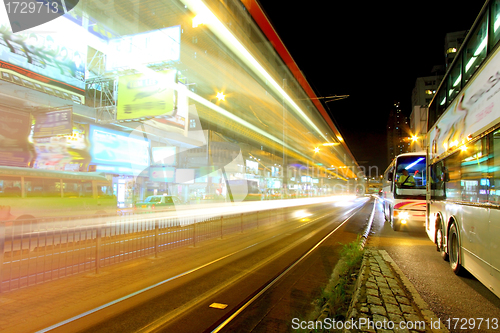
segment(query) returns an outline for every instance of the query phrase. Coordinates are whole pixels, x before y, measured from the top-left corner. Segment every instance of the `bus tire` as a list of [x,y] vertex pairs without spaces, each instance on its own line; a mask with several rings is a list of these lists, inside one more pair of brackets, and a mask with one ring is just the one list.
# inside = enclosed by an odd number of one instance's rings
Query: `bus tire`
[[444,235],[441,223],[437,226],[435,238],[436,240],[436,250],[440,253],[443,260],[448,261],[448,254],[445,247],[444,240]]
[[390,209],[389,212],[389,220],[391,224],[391,226],[394,231],[399,231],[401,226],[400,222],[395,219],[394,218],[394,214],[393,209]]
[[448,241],[448,250],[450,266],[455,274],[458,275],[461,273],[462,268],[461,263],[460,248],[460,244],[458,232],[455,224],[452,224],[449,231],[448,236],[449,234]]

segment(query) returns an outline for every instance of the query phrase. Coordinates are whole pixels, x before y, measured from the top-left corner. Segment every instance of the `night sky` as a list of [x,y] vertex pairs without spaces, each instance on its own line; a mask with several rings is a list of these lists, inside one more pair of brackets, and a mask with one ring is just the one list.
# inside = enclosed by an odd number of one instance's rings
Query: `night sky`
[[284,44],[318,96],[349,95],[347,99],[327,103],[330,114],[359,164],[365,166],[377,166],[382,173],[387,166],[386,149],[386,127],[388,116],[394,101],[400,101],[404,113],[409,116],[411,112],[411,94],[417,77],[429,76],[433,65],[444,65],[444,39],[446,33],[470,29],[484,4],[484,0],[445,0],[409,2],[401,1],[348,1],[303,2],[299,5],[273,0],[260,0],[260,3]]

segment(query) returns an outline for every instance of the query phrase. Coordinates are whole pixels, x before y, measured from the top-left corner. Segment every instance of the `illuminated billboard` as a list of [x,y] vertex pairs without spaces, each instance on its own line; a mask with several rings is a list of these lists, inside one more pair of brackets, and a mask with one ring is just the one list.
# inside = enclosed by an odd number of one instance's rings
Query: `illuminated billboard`
[[36,159],[33,168],[39,169],[73,171],[86,171],[90,160],[90,156],[88,151],[89,147],[87,139],[89,128],[88,124],[75,124],[72,128],[71,134],[67,135],[57,135],[46,137],[33,137],[33,140],[36,153]]
[[148,167],[150,163],[149,150],[150,143],[148,139],[137,137],[133,137],[121,132],[91,125],[90,128],[90,137],[91,147],[90,152],[93,164],[99,165],[120,166],[127,168],[128,173],[138,174]]
[[84,95],[87,46],[75,33],[75,29],[82,29],[67,18],[62,17],[44,24],[42,29],[24,31],[19,33],[12,33],[6,19],[0,15],[0,63],[0,79],[63,98],[72,100],[80,104]]
[[174,96],[175,92],[172,87],[175,82],[176,70],[171,70],[156,73],[142,74],[123,76],[119,77],[118,92],[117,115],[117,120],[132,119],[138,119],[147,117],[172,115],[174,112]]
[[180,58],[180,40],[181,30],[180,26],[174,26],[172,27],[156,30],[134,35],[115,38],[109,40],[109,48],[110,52],[107,54],[106,69],[108,71],[118,70],[131,67],[131,65],[141,64],[148,65],[160,64],[171,61],[178,61]]

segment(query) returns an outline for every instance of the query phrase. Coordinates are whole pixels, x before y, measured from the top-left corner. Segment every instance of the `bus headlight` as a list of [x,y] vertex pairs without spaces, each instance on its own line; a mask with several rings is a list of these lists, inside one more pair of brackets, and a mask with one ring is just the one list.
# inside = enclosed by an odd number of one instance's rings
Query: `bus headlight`
[[399,212],[398,217],[401,223],[402,224],[406,224],[409,218],[409,216],[408,212]]

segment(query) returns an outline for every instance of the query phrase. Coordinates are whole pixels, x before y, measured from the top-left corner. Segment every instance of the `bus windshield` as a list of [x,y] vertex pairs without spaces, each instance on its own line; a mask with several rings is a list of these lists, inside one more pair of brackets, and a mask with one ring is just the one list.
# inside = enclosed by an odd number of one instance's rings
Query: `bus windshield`
[[410,195],[425,196],[426,184],[426,160],[425,156],[402,156],[398,158],[396,166],[395,184],[396,188],[395,195]]

